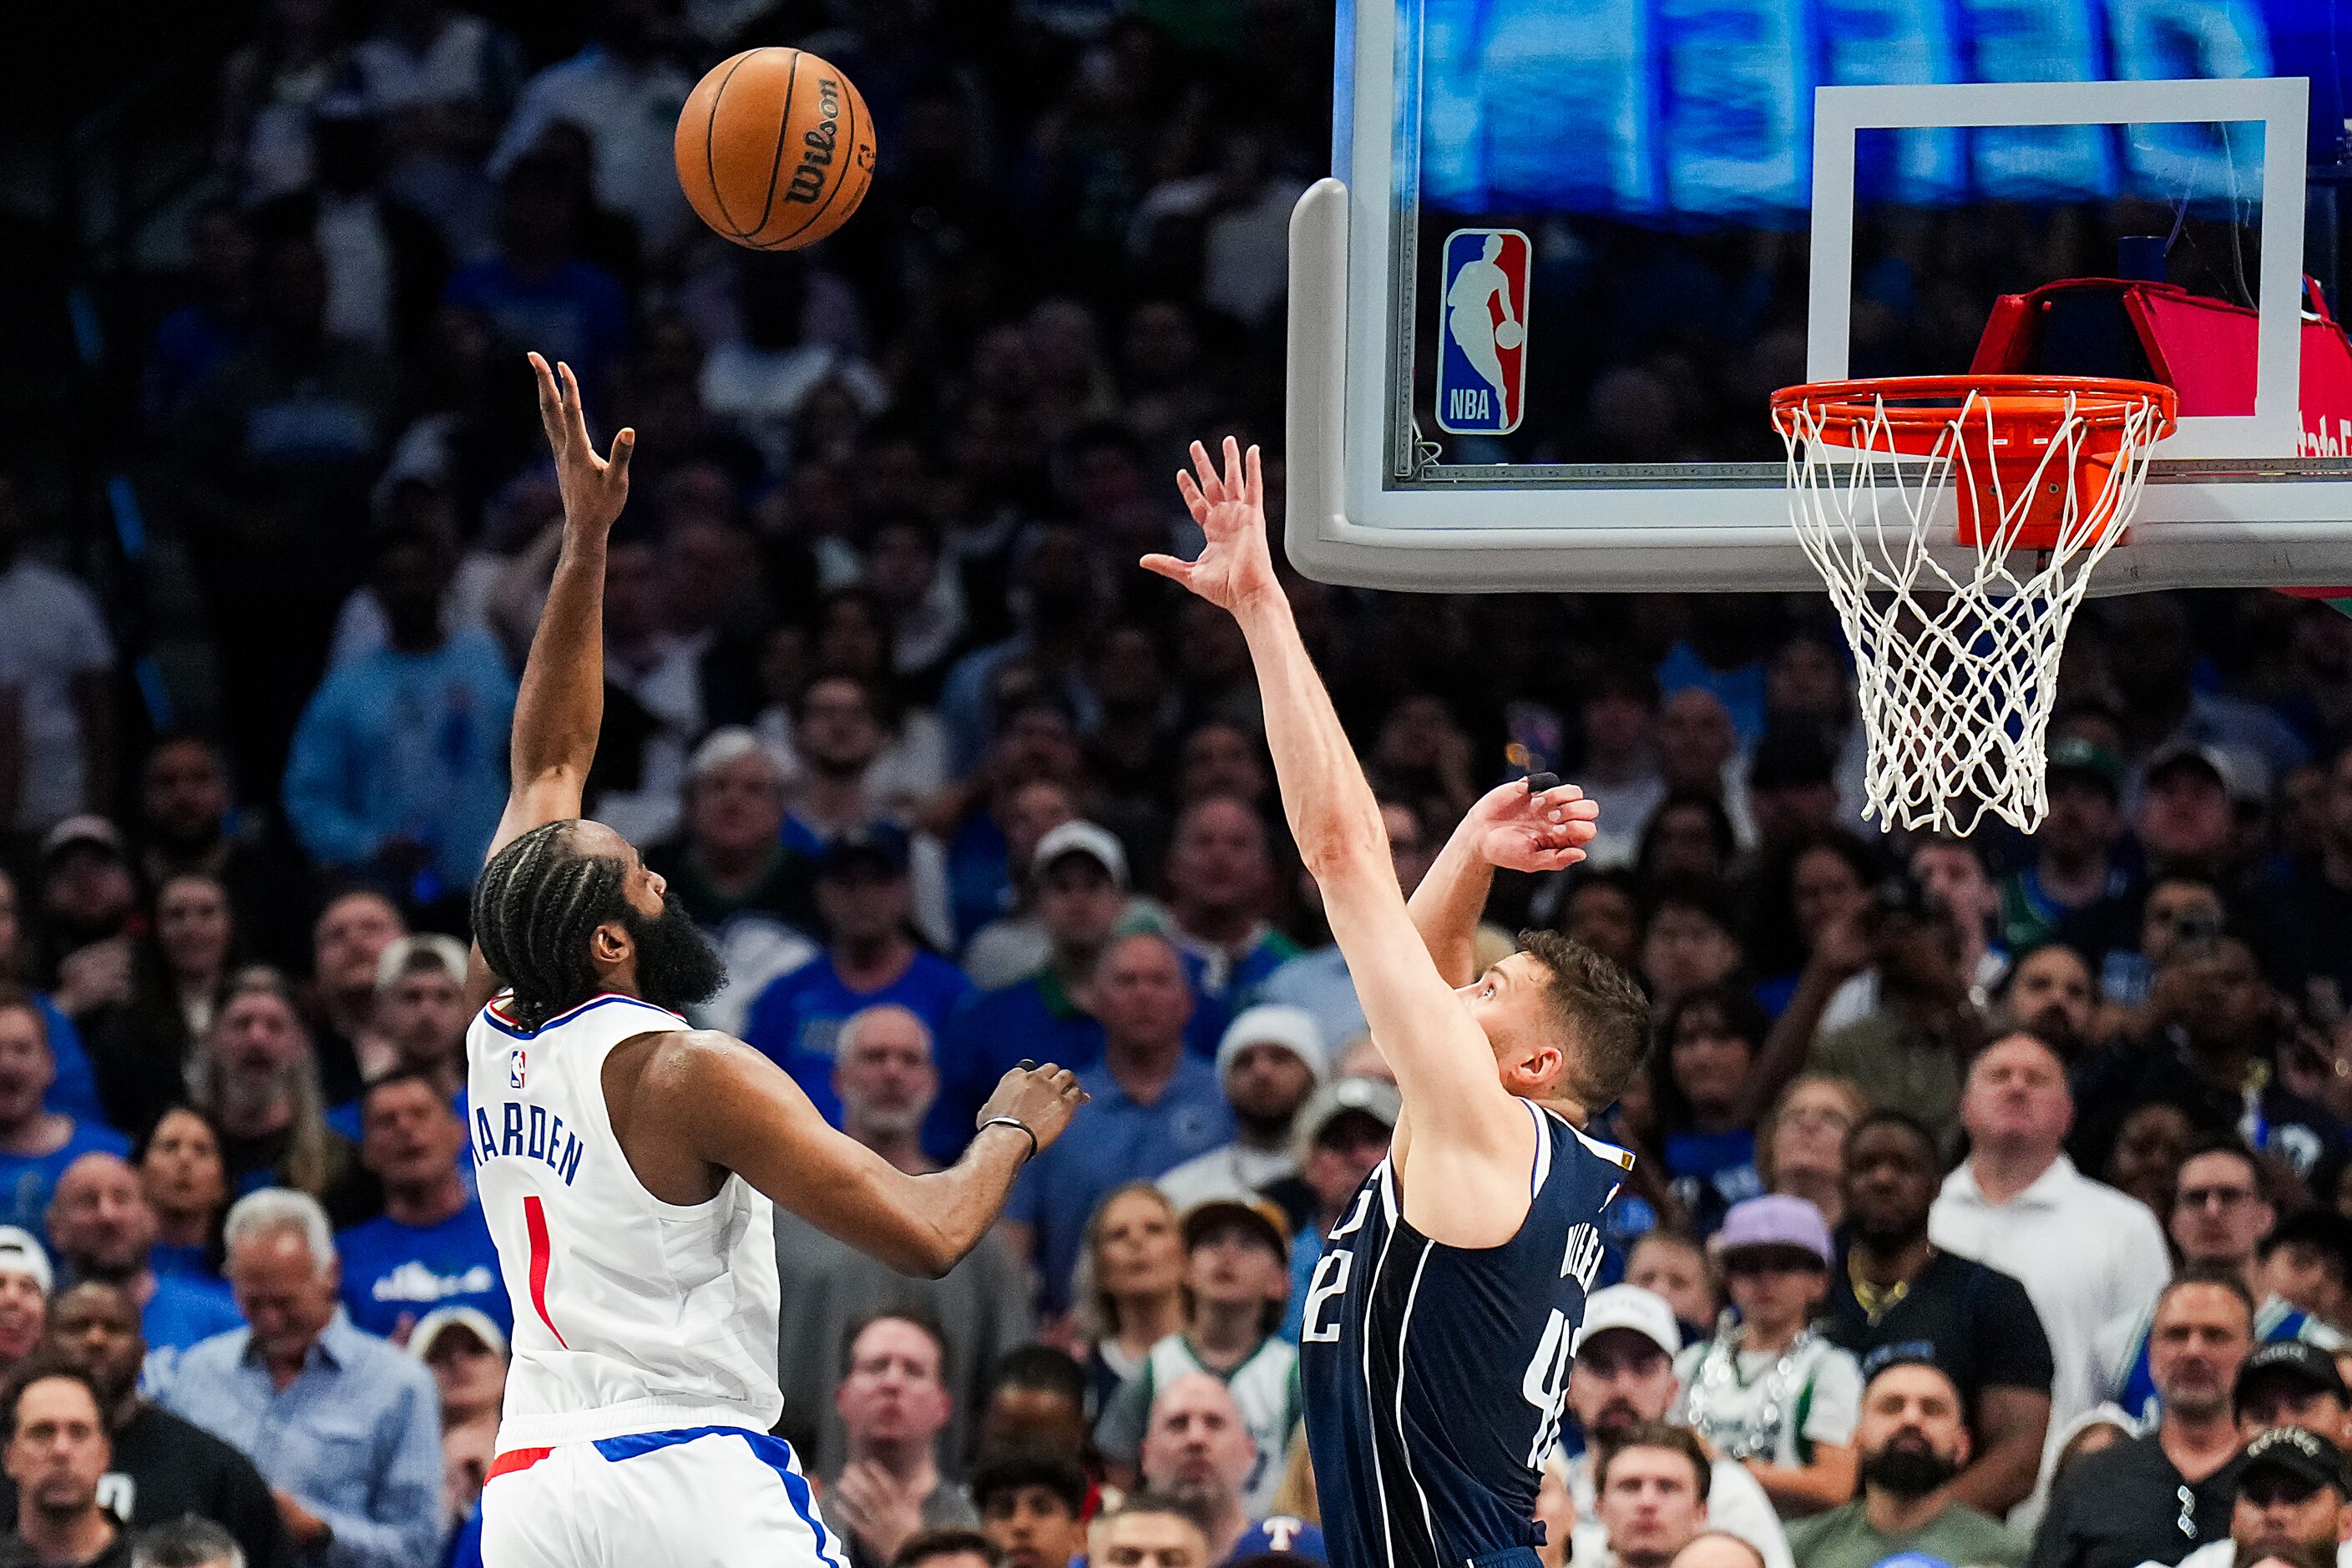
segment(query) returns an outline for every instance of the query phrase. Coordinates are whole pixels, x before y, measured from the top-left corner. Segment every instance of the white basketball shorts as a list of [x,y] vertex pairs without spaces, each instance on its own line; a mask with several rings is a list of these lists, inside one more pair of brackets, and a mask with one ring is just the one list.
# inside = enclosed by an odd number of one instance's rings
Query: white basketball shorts
[[787,1442],[740,1428],[713,1426],[648,1434],[544,1448],[512,1450],[498,1457],[481,1497],[483,1568],[742,1568],[749,1564],[791,1568],[845,1568],[845,1544],[819,1519],[811,1490]]

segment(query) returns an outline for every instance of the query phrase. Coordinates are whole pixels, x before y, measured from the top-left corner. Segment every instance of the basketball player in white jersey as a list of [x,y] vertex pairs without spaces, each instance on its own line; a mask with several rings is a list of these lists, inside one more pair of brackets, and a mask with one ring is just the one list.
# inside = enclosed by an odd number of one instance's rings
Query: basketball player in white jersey
[[722,975],[716,953],[622,836],[579,815],[603,715],[602,604],[606,538],[625,500],[634,433],[621,430],[606,460],[589,443],[574,377],[532,354],[543,424],[555,456],[565,515],[562,552],[520,686],[511,743],[512,792],[474,896],[469,998],[480,1008],[467,1033],[472,1147],[481,1199],[514,1308],[513,1361],[482,1509],[486,1568],[735,1568],[754,1563],[843,1568],[842,1547],[821,1521],[790,1447],[767,1434],[782,1411],[775,1366],[779,1303],[771,1200],[898,1269],[938,1277],[954,1265],[992,1225],[1024,1160],[1059,1135],[1083,1096],[1068,1071],[1026,1065],[1007,1075],[982,1110],[971,1147],[951,1170],[910,1177],[829,1127],[787,1075],[739,1040],[691,1027],[678,1011],[710,995]]

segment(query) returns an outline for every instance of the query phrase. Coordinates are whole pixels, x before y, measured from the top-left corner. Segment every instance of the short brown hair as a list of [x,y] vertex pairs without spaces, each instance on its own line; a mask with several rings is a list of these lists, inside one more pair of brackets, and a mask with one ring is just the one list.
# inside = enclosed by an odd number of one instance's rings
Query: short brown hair
[[1695,1473],[1696,1494],[1701,1503],[1709,1500],[1712,1463],[1696,1436],[1688,1428],[1662,1422],[1639,1423],[1601,1444],[1594,1480],[1596,1492],[1606,1492],[1610,1468],[1619,1456],[1633,1448],[1660,1448],[1682,1456],[1690,1463]]
[[1570,1046],[1561,1079],[1564,1088],[1590,1111],[1598,1112],[1615,1101],[1643,1061],[1648,1031],[1648,1004],[1639,985],[1625,970],[1591,947],[1552,931],[1521,931],[1518,946],[1549,972],[1545,992],[1553,1016],[1566,1030]]

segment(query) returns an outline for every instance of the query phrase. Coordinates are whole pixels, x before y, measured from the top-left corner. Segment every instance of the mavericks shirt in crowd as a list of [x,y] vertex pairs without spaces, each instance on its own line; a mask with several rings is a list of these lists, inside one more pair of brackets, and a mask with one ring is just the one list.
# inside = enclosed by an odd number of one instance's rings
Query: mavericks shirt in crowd
[[447,1220],[425,1227],[405,1226],[384,1215],[338,1235],[342,1302],[353,1323],[370,1333],[394,1339],[430,1311],[444,1306],[469,1306],[484,1311],[505,1331],[511,1332],[511,1307],[499,1273],[496,1251],[478,1201],[469,1201]]
[[870,992],[853,991],[843,980],[829,952],[774,980],[750,1008],[742,1038],[790,1074],[830,1123],[839,1126],[842,1110],[831,1080],[840,1027],[853,1014],[878,1005],[904,1005],[924,1022],[936,1040],[957,1004],[973,990],[969,981],[953,964],[928,951],[918,950],[906,971],[893,983]]

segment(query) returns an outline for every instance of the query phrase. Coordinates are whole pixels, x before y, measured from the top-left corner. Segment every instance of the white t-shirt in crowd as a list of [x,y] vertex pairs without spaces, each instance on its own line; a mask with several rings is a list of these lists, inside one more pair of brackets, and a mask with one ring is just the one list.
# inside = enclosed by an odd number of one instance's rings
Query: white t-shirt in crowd
[[1931,1211],[1929,1236],[1935,1246],[2010,1274],[2022,1282],[2045,1330],[2054,1367],[2045,1468],[2055,1444],[2073,1420],[2101,1401],[2095,1348],[2105,1325],[2146,1304],[2170,1278],[2171,1266],[2164,1237],[2153,1214],[2136,1199],[2081,1174],[2062,1152],[2032,1184],[2005,1204],[1992,1205],[1982,1194],[1969,1163],[1948,1175]]
[[14,689],[21,700],[23,763],[16,830],[36,834],[84,808],[81,723],[71,689],[76,678],[110,667],[115,652],[94,597],[78,579],[41,562],[21,560],[0,574],[0,689]]
[[[1846,1351],[1816,1337],[1796,1353],[1788,1383],[1791,1410],[1781,1413],[1769,1457],[1771,1463],[1791,1467],[1810,1462],[1809,1446],[1824,1444],[1841,1446],[1850,1443],[1858,1419],[1862,1381],[1856,1359]],[[1779,1381],[1774,1374],[1781,1352],[1738,1351],[1736,1381],[1707,1392],[1702,1410],[1694,1410],[1694,1398],[1713,1342],[1704,1342],[1685,1347],[1674,1363],[1684,1390],[1672,1418],[1696,1430],[1718,1453],[1738,1450],[1769,1417],[1764,1405]]]

